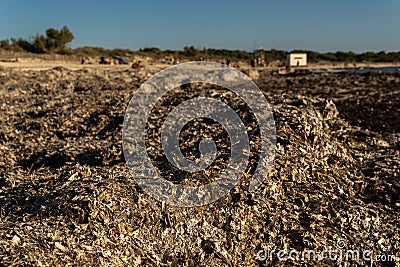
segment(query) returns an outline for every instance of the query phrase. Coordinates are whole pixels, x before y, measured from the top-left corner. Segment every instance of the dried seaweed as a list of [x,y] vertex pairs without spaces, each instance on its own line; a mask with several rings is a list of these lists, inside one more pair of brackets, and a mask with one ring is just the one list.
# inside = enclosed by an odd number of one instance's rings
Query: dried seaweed
[[[318,250],[335,249],[337,240],[345,240],[348,248],[369,249],[375,254],[399,253],[400,244],[399,191],[400,134],[399,129],[400,100],[399,93],[400,78],[398,74],[312,74],[293,76],[277,76],[259,72],[257,83],[273,108],[277,131],[276,159],[262,188],[251,195],[243,182],[228,195],[211,205],[194,208],[176,208],[157,202],[135,185],[124,162],[121,141],[122,122],[126,106],[137,88],[151,74],[142,70],[117,70],[85,69],[72,71],[62,67],[41,71],[0,70],[1,123],[0,139],[0,265],[77,266],[200,266],[315,265],[315,262],[279,261],[275,258],[271,261],[262,262],[257,260],[257,252],[262,248],[275,249]],[[326,261],[316,263],[330,266],[341,265],[376,265],[381,263]],[[155,159],[162,154],[158,145],[148,141]],[[188,98],[196,96],[196,88],[184,88],[184,96]],[[164,117],[170,106],[160,105],[159,116]],[[198,129],[206,135],[217,130],[208,127]],[[187,146],[195,144],[192,139],[188,139]],[[238,113],[247,113],[238,105]],[[256,152],[258,139],[253,140]],[[159,123],[155,112],[154,124]],[[222,132],[217,137],[226,138]],[[237,103],[233,97],[229,103]]]

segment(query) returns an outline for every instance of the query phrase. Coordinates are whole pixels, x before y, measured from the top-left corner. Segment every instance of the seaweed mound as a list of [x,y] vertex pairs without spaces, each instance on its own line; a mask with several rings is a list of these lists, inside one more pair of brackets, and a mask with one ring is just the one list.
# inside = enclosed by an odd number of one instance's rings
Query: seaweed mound
[[[295,76],[277,76],[261,73],[258,83],[274,111],[277,137],[275,160],[262,188],[252,194],[247,191],[246,182],[252,172],[244,174],[244,180],[226,196],[211,205],[193,208],[176,208],[157,202],[136,186],[126,166],[122,153],[121,132],[125,109],[135,91],[150,74],[133,70],[72,70],[57,68],[44,71],[1,70],[0,79],[1,118],[0,137],[0,265],[8,265],[163,266],[195,266],[316,265],[314,261],[289,260],[280,262],[275,253],[264,261],[257,258],[259,250],[295,250],[299,252],[310,250],[321,251],[338,248],[339,241],[342,249],[370,250],[374,255],[399,253],[400,245],[399,191],[400,134],[398,126],[400,96],[398,90],[400,79],[397,74],[366,75],[358,74],[311,74]],[[177,96],[166,96],[149,126],[155,130],[175,99],[197,97],[196,87],[180,88]],[[376,262],[336,260],[326,257],[318,263],[330,266],[352,264],[360,265],[381,264]],[[149,140],[149,153],[163,168],[162,148]],[[205,126],[200,132],[206,134],[219,133],[215,136],[223,145],[226,136],[212,125]],[[256,161],[260,138],[255,138],[252,143],[256,151],[250,156]],[[242,105],[236,105],[237,112],[246,119],[248,111]],[[208,94],[221,97],[220,91],[211,88]],[[236,104],[235,97],[226,93],[228,103]],[[217,165],[210,170],[210,175],[219,170]],[[187,144],[195,143],[188,139]],[[223,154],[220,158],[223,166]]]

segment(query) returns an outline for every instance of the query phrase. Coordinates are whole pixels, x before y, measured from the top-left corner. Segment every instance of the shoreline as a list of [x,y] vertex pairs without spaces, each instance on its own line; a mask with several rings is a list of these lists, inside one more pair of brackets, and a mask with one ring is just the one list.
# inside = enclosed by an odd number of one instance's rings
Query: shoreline
[[[131,69],[131,63],[124,65],[103,65],[98,63],[88,64],[82,64],[78,61],[60,60],[41,60],[30,58],[20,58],[18,62],[4,62],[0,61],[0,68],[24,70],[45,70],[57,67],[61,67],[73,70],[82,69],[99,69],[112,70]],[[400,62],[388,62],[366,63],[327,63],[313,63],[309,64],[305,67],[295,67],[292,69],[301,70],[332,70],[372,68],[377,68],[400,67]],[[269,70],[281,70],[286,68],[284,67],[271,66],[263,67],[258,67],[252,68],[250,65],[243,62],[239,62],[239,69]],[[144,69],[157,70],[164,69],[173,65],[167,64],[155,63],[145,64]]]

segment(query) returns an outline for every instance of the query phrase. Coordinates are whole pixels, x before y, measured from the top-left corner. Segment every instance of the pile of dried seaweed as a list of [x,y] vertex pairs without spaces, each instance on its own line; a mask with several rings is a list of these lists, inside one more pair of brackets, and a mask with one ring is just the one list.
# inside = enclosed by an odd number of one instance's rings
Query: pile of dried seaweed
[[[236,266],[275,265],[279,263],[276,257],[263,262],[256,260],[259,249],[303,251],[309,249],[320,251],[337,248],[337,240],[344,240],[348,249],[371,250],[375,254],[398,254],[400,247],[399,191],[400,133],[399,129],[400,99],[399,93],[400,77],[396,74],[332,74],[288,76],[274,76],[263,72],[258,82],[273,109],[277,128],[277,143],[275,161],[263,188],[251,195],[242,184],[234,189],[229,195],[210,205],[196,208],[175,208],[156,202],[134,184],[124,162],[121,143],[121,129],[125,110],[135,90],[150,75],[145,72],[85,69],[76,71],[60,68],[45,71],[21,71],[3,70],[0,75],[1,122],[0,137],[0,265],[28,265],[51,266],[55,265],[156,266]],[[355,264],[326,258],[321,262],[286,261],[280,265],[318,265]],[[183,98],[196,97],[196,91],[187,87]],[[212,127],[198,130],[206,135],[216,130]],[[161,147],[154,145],[156,159]],[[226,138],[224,134],[218,132],[217,138]],[[360,265],[371,264],[359,260]],[[168,105],[164,106],[165,113],[169,110]],[[229,103],[236,104],[234,97]]]

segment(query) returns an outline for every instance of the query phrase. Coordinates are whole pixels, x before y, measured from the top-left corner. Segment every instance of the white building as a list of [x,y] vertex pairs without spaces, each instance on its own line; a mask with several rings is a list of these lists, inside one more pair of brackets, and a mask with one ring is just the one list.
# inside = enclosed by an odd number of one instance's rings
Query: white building
[[286,65],[288,67],[296,67],[307,66],[307,54],[305,53],[292,53],[287,56]]

